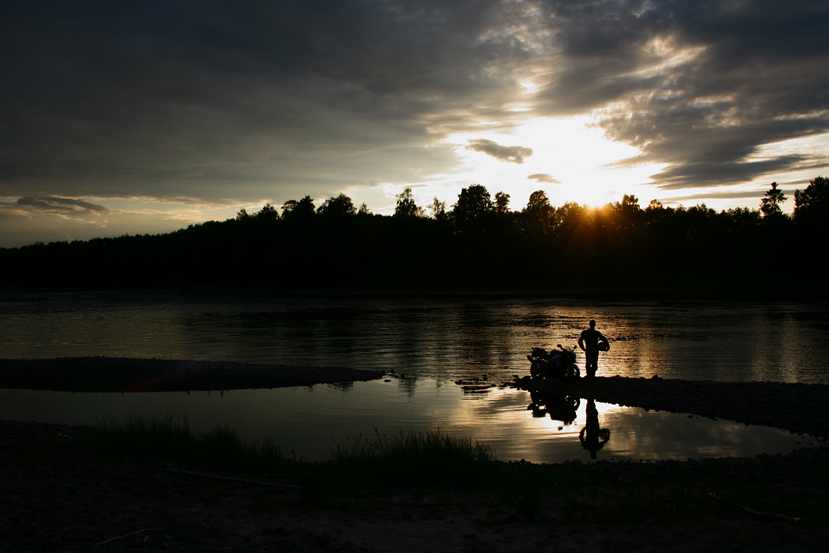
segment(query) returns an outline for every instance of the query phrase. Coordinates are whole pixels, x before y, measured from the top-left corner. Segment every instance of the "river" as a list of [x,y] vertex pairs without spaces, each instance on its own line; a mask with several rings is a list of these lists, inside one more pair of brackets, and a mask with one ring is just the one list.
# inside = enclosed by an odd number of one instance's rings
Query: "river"
[[[92,356],[236,361],[298,365],[330,365],[394,371],[396,378],[352,385],[275,390],[240,390],[222,394],[79,394],[0,390],[0,418],[92,425],[96,416],[140,414],[186,415],[199,427],[230,423],[252,437],[273,437],[307,458],[324,458],[331,442],[353,434],[435,428],[491,443],[500,458],[545,461],[592,458],[579,439],[579,430],[586,425],[586,401],[581,401],[571,422],[532,416],[528,393],[498,386],[483,394],[464,393],[454,381],[478,377],[499,385],[529,371],[526,356],[532,346],[573,345],[591,317],[610,340],[611,350],[601,357],[597,374],[730,381],[759,380],[829,384],[829,321],[826,304],[703,301],[669,302],[656,301],[606,302],[487,295],[394,297],[362,296],[309,297],[187,296],[88,292],[17,297],[6,295],[0,303],[0,358],[38,358]],[[660,459],[784,452],[807,442],[776,430],[598,403],[600,422],[612,435],[596,457]]]

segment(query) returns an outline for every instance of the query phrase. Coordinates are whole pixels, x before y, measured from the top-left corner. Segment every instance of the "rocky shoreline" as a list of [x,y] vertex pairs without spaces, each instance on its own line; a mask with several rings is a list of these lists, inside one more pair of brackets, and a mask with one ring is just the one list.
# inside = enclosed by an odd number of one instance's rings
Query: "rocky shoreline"
[[374,380],[382,377],[384,373],[379,371],[358,370],[342,367],[310,367],[227,362],[97,357],[79,357],[50,359],[0,359],[0,388],[85,392],[147,392],[170,391],[210,391],[301,386],[319,384]]

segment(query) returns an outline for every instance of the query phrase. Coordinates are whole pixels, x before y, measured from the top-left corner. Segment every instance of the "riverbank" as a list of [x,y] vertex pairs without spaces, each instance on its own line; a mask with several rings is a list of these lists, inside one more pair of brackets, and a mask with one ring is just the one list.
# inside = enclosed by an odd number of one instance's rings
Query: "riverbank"
[[527,377],[514,379],[513,386],[532,392],[592,399],[597,401],[652,410],[658,410],[725,419],[748,424],[776,427],[799,435],[804,433],[823,438],[829,438],[829,420],[826,416],[826,408],[829,403],[829,385],[774,382],[722,382],[651,378],[601,377],[573,380],[534,379]]
[[89,357],[52,359],[0,359],[0,388],[87,392],[212,391],[300,386],[310,386],[316,384],[375,380],[383,376],[384,372],[335,367],[314,367],[207,361]]
[[282,474],[222,474],[195,466],[173,466],[163,459],[99,456],[82,447],[85,428],[35,423],[0,421],[0,490],[7,508],[0,510],[2,549],[12,551],[306,551],[418,551],[570,551],[574,552],[639,551],[821,551],[829,537],[829,482],[825,469],[829,456],[825,447],[803,449],[785,456],[760,456],[755,459],[713,459],[683,462],[563,464],[497,463],[497,475],[471,488],[450,483],[411,487],[395,485],[395,474],[378,474],[374,485],[321,487],[315,479],[318,463],[298,463]]

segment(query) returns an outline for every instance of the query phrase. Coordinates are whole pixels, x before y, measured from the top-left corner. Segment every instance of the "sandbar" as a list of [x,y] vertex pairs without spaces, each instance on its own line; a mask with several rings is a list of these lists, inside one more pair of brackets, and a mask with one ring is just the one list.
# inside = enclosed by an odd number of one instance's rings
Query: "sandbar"
[[373,380],[383,376],[384,372],[335,367],[275,365],[219,361],[118,358],[96,357],[71,357],[51,359],[0,359],[0,388],[85,392],[148,392],[171,391],[211,391],[285,387]]

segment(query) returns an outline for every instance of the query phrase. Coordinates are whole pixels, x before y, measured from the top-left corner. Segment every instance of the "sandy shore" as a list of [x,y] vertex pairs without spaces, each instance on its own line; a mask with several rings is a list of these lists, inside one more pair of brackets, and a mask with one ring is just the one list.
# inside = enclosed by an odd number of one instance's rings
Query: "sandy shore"
[[0,359],[0,388],[90,392],[189,391],[271,388],[372,380],[383,376],[383,372],[351,369],[342,367],[307,367],[226,362],[94,357],[47,359]]

